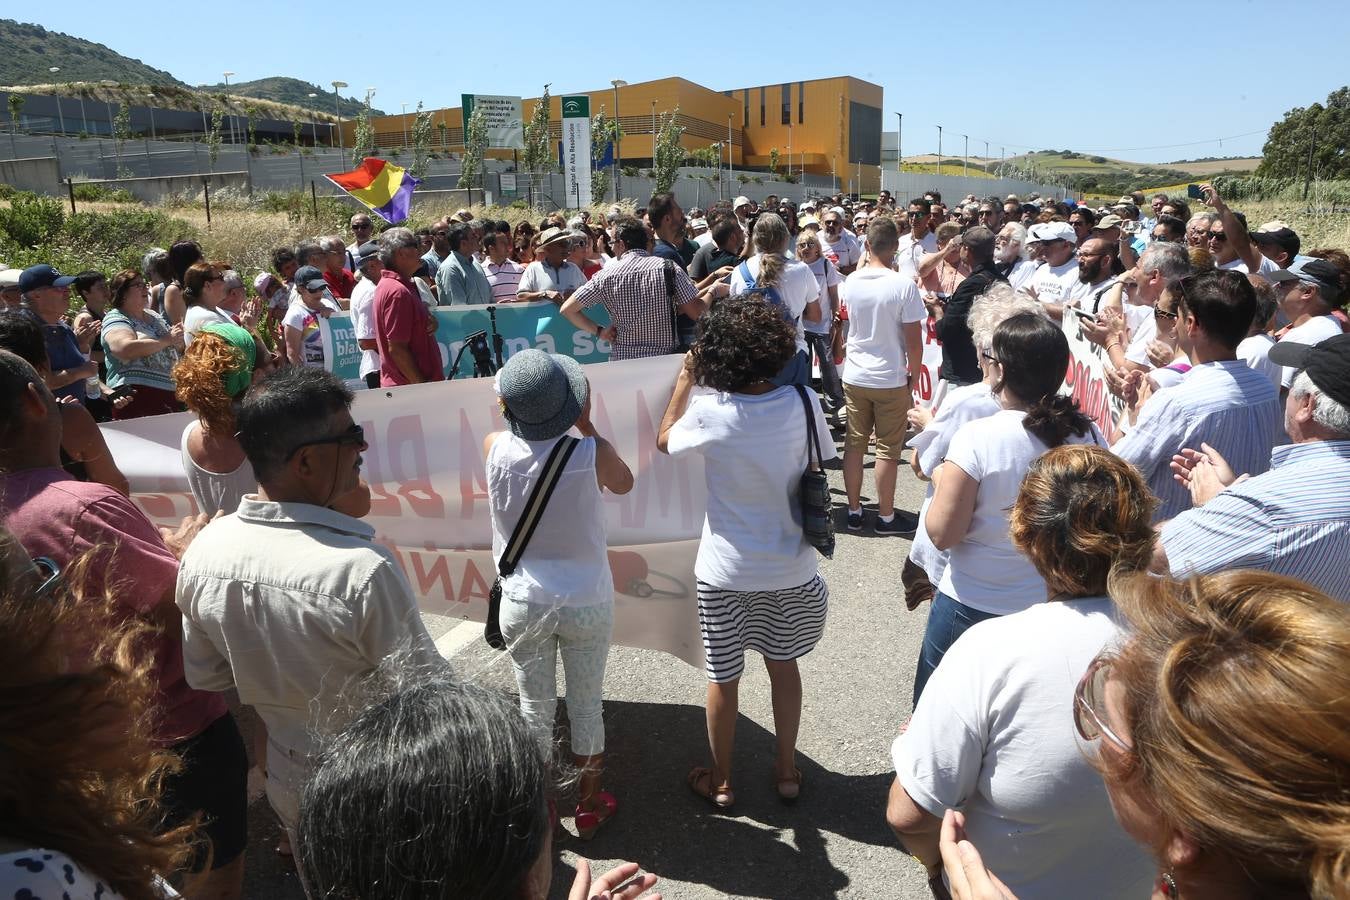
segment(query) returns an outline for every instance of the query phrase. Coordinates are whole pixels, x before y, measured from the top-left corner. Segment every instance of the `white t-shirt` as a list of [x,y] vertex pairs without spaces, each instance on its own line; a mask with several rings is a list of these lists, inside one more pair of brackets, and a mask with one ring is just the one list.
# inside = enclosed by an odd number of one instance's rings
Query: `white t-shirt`
[[833,244],[829,242],[826,231],[822,230],[819,234],[819,239],[824,257],[838,267],[856,266],[860,262],[862,253],[861,244],[853,234],[846,230],[842,230],[838,241]]
[[900,783],[917,806],[940,818],[948,807],[962,810],[969,839],[981,852],[985,864],[1020,898],[1092,898],[1131,900],[1148,896],[1157,865],[1116,823],[1102,779],[1089,762],[1095,750],[1081,741],[1074,726],[1073,690],[1094,656],[1121,636],[1108,599],[1096,598],[1037,604],[1018,613],[978,623],[954,642],[931,678],[906,729],[893,743],[892,758]]
[[[1279,340],[1309,345],[1314,345],[1343,333],[1339,320],[1330,315],[1314,316],[1302,324],[1289,329]],[[1285,388],[1289,388],[1298,370],[1292,367],[1283,367],[1283,373],[1280,384]]]
[[223,311],[195,304],[187,309],[184,319],[184,333],[185,345],[189,345],[199,330],[207,325],[216,324],[233,324],[233,320]]
[[1145,305],[1126,304],[1122,307],[1127,329],[1127,343],[1125,349],[1125,356],[1128,361],[1152,368],[1147,352],[1148,345],[1157,338],[1157,328],[1154,307]]
[[1020,291],[1027,287],[1031,282],[1039,268],[1040,264],[1030,260],[1019,260],[1008,273],[1008,281],[1014,291]]
[[819,299],[821,311],[821,319],[816,323],[803,318],[802,324],[805,331],[820,334],[827,334],[831,331],[832,319],[828,288],[840,285],[844,279],[834,264],[822,255],[813,263],[804,263],[813,273],[819,286]]
[[[1017,612],[1046,599],[1046,584],[1027,558],[1012,546],[1009,531],[1009,514],[1029,465],[1049,448],[1023,427],[1024,411],[1002,410],[991,416],[963,425],[952,438],[945,464],[957,466],[979,484],[972,518],[965,537],[950,550],[949,563],[938,587],[945,594],[972,608],[1000,615]],[[1083,437],[1070,434],[1065,443],[1108,445],[1095,426]]]
[[903,386],[908,382],[907,361],[901,325],[925,321],[927,313],[917,286],[913,279],[889,270],[869,266],[850,273],[840,291],[849,308],[849,325],[846,356],[842,376],[844,383],[860,387],[891,388]]
[[[350,302],[350,313],[354,335],[357,340],[376,340],[373,305],[376,283],[362,276],[353,290]],[[359,373],[363,379],[368,373],[379,372],[380,362],[378,352],[374,350],[363,350]]]
[[[284,326],[295,329],[301,333],[302,352],[305,366],[324,367],[324,354],[318,314],[310,309],[303,301],[297,299],[291,303],[282,321]],[[325,294],[321,303],[333,312],[341,312],[340,307]]]
[[[703,456],[707,493],[707,511],[694,572],[699,580],[725,590],[776,590],[801,586],[817,574],[817,553],[803,538],[798,496],[801,477],[807,466],[807,425],[800,397],[791,385],[758,395],[699,392],[690,398],[689,406],[669,434],[668,449],[672,456],[695,451]],[[807,391],[824,460],[835,458],[836,450],[814,391]]]
[[925,255],[936,252],[938,248],[938,243],[935,232],[930,231],[922,238],[916,240],[912,232],[900,238],[895,259],[897,270],[903,275],[913,280],[918,281],[918,268]]
[[1038,300],[1045,304],[1062,304],[1067,293],[1078,281],[1078,263],[1074,257],[1067,262],[1058,266],[1052,266],[1047,262],[1040,265],[1031,280],[1030,287]]
[[1281,387],[1283,367],[1269,360],[1269,353],[1276,341],[1267,333],[1259,333],[1245,338],[1236,349],[1237,357],[1245,362],[1252,369],[1266,375],[1277,389]]
[[[1239,256],[1226,263],[1220,264],[1216,268],[1223,270],[1234,270],[1245,274],[1249,274],[1249,268]],[[1261,254],[1257,274],[1263,276],[1281,269],[1280,265]]]
[[[1099,282],[1088,284],[1083,282],[1076,277],[1079,273],[1075,272],[1074,281],[1066,287],[1060,302],[1066,305],[1073,304],[1087,312],[1097,313],[1105,296],[1104,292],[1112,283],[1115,278],[1109,277]],[[1101,297],[1094,300],[1100,292]]]
[[[820,293],[820,288],[815,276],[805,264],[788,259],[775,286],[779,298],[786,306],[790,316],[795,322],[797,330],[796,340],[799,351],[807,352],[803,329],[803,313],[807,304],[816,300]],[[741,275],[741,265],[737,263],[731,275],[730,292],[733,296],[746,291],[749,283]],[[757,254],[745,262],[753,278],[758,279],[761,256]]]
[[[944,398],[933,420],[907,443],[918,457],[920,470],[929,478],[945,458],[952,438],[960,427],[965,423],[990,416],[1000,411],[1001,407],[987,383],[979,382],[950,389]],[[919,522],[910,550],[909,559],[925,570],[932,584],[938,584],[948,561],[948,552],[940,550],[933,544],[926,531],[925,520],[934,492],[933,484],[929,481],[926,495],[919,513]]]

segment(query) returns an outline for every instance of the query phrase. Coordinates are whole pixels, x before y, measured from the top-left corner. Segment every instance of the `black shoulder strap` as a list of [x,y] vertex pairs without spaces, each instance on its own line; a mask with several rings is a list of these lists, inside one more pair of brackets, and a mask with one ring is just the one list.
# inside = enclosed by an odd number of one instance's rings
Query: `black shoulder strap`
[[[808,438],[808,468],[818,470],[822,467],[822,457],[814,414],[804,386],[797,384],[795,387],[802,402],[806,418]],[[814,462],[811,458],[812,451],[814,451]]]
[[513,573],[541,518],[544,510],[570,457],[579,443],[577,438],[565,435],[555,445],[546,461],[540,476],[527,500],[524,510],[514,529],[498,564],[498,575],[505,576]]
[[674,268],[673,262],[668,259],[663,259],[666,290],[669,299],[672,331],[672,347],[680,348],[681,344],[678,323]]

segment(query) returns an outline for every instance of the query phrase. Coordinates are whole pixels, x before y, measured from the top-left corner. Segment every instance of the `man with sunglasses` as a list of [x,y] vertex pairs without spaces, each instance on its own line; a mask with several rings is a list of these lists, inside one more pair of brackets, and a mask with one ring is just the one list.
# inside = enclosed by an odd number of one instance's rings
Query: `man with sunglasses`
[[345,254],[347,258],[346,268],[355,275],[358,269],[358,261],[350,248],[358,248],[363,244],[369,242],[375,234],[372,221],[369,215],[365,213],[357,213],[350,218],[349,225],[353,238],[348,247]]
[[185,520],[176,533],[156,527],[130,499],[105,484],[75,480],[61,468],[63,419],[56,399],[29,363],[7,351],[0,351],[0,522],[17,538],[28,556],[49,559],[41,567],[48,596],[54,600],[71,590],[76,599],[109,598],[121,615],[149,622],[158,629],[147,645],[150,667],[146,675],[156,686],[156,705],[145,722],[156,745],[182,759],[183,766],[165,784],[166,823],[172,828],[200,815],[210,852],[199,854],[189,864],[189,869],[211,868],[194,878],[194,896],[241,897],[247,833],[247,755],[241,735],[222,695],[192,686],[184,677],[183,648],[173,593],[180,560],[208,520],[204,515]]
[[1218,218],[1209,225],[1207,246],[1218,269],[1228,269],[1265,276],[1280,270],[1280,265],[1264,255],[1250,237],[1244,215],[1229,208],[1215,187],[1207,183],[1199,185],[1206,204],[1214,210]]
[[919,282],[918,268],[925,255],[936,252],[938,248],[935,230],[936,226],[932,214],[933,204],[926,199],[918,198],[910,201],[909,206],[910,233],[900,238],[895,258],[899,272]]
[[822,230],[819,236],[824,256],[832,262],[839,271],[845,277],[855,271],[862,257],[862,247],[857,238],[844,227],[844,213],[841,207],[834,207],[827,210],[822,218]]
[[176,590],[183,635],[183,663],[188,683],[206,690],[237,690],[240,702],[253,706],[267,727],[266,793],[295,847],[300,791],[319,751],[315,726],[332,725],[342,709],[341,694],[394,653],[405,653],[409,664],[439,663],[439,657],[420,616],[411,586],[391,550],[376,542],[374,529],[360,519],[370,511],[370,489],[361,475],[362,454],[368,447],[362,427],[355,423],[349,408],[354,396],[336,376],[319,368],[283,369],[256,385],[246,396],[237,415],[238,439],[259,481],[259,493],[245,496],[235,514],[223,517],[204,530],[182,561]]

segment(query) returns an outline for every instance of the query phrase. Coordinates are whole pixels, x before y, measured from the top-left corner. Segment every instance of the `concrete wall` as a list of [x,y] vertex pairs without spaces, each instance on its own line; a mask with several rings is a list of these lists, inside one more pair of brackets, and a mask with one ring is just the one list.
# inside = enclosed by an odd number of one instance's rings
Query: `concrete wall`
[[22,189],[53,196],[64,195],[65,189],[60,180],[58,161],[53,157],[39,157],[35,158],[0,160],[0,182],[16,186]]
[[1040,184],[1019,179],[1000,178],[996,179],[907,172],[899,173],[892,170],[882,172],[882,188],[890,191],[899,203],[903,204],[910,198],[922,196],[924,192],[934,189],[940,191],[945,202],[949,205],[960,200],[969,192],[979,197],[992,195],[1002,197],[1012,194],[1024,197],[1033,192],[1037,192],[1044,198],[1061,198],[1065,196],[1064,188],[1052,185]]
[[212,192],[227,189],[241,193],[249,191],[249,181],[247,172],[220,172],[206,175],[184,175],[113,179],[101,180],[100,184],[112,190],[123,189],[139,200],[149,203],[156,202],[169,195],[180,194],[197,194],[202,192],[204,185],[209,184]]

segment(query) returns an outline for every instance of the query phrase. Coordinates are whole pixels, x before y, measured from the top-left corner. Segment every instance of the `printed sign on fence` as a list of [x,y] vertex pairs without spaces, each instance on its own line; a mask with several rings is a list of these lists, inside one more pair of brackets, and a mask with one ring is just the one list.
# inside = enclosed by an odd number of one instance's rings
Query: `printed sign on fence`
[[[438,323],[436,335],[445,374],[449,378],[457,358],[459,362],[454,378],[473,378],[475,362],[471,348],[465,350],[465,338],[480,331],[486,332],[487,347],[491,352],[494,333],[502,337],[502,361],[519,350],[533,348],[569,356],[584,364],[608,361],[611,345],[591,332],[578,329],[561,314],[557,306],[547,300],[493,305],[462,305],[437,307],[432,311]],[[320,320],[326,367],[343,379],[354,389],[365,388],[359,373],[362,352],[357,343],[350,316],[344,313]],[[607,313],[601,305],[587,311],[587,315],[602,324],[608,325]]]
[[[363,455],[362,471],[372,490],[372,511],[365,519],[376,531],[378,540],[397,554],[424,612],[482,621],[494,573],[483,440],[488,433],[505,429],[490,379],[472,379],[358,393],[352,409],[353,419],[364,427],[369,448]],[[707,503],[702,461],[695,455],[673,459],[656,449],[657,431],[682,359],[664,356],[587,367],[592,390],[592,422],[629,464],[635,476],[634,489],[624,496],[604,494],[609,549],[608,560],[615,586],[615,641],[623,645],[666,651],[696,666],[703,666],[693,569]],[[133,499],[157,522],[168,526],[197,511],[182,466],[180,437],[191,416],[175,414],[104,425],[105,438],[131,484]]]

